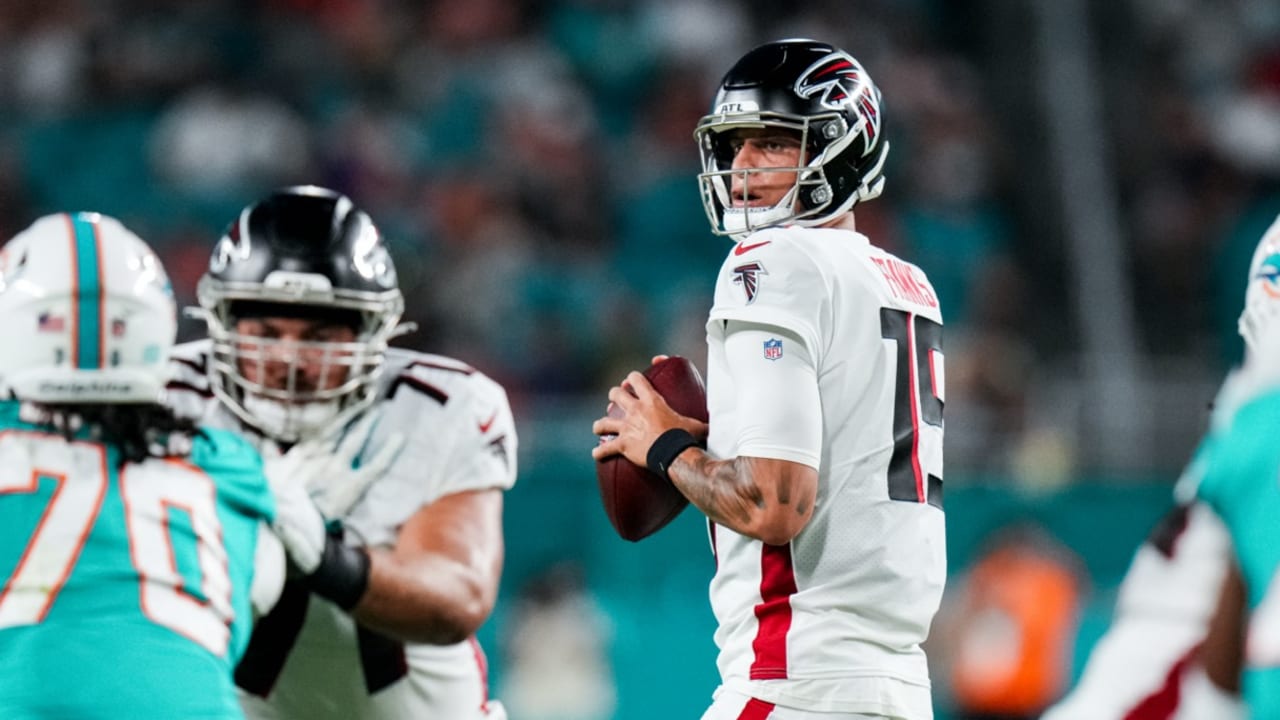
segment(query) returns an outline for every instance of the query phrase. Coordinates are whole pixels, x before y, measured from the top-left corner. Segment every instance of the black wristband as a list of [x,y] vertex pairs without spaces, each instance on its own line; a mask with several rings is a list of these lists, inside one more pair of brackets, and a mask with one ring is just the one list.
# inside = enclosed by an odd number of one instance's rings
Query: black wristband
[[699,441],[689,432],[680,428],[672,428],[662,433],[653,443],[647,452],[646,463],[649,470],[660,476],[669,480],[669,468],[679,454],[690,447],[699,446]]
[[339,535],[327,534],[321,560],[315,571],[304,580],[314,593],[332,601],[344,610],[349,610],[357,604],[367,589],[370,571],[370,557],[363,547],[346,546]]

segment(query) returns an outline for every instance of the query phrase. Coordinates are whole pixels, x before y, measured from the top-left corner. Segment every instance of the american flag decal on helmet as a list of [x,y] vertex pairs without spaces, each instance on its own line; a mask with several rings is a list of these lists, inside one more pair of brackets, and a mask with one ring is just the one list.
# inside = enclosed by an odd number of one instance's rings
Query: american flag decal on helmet
[[880,123],[878,108],[878,92],[865,71],[857,61],[844,52],[834,52],[810,66],[796,81],[794,89],[797,95],[807,98],[820,94],[818,101],[822,106],[835,110],[844,110],[850,105],[856,105],[856,114],[865,118],[865,129],[869,142],[878,134]]
[[742,286],[746,296],[746,301],[749,305],[756,297],[759,287],[759,276],[768,274],[761,262],[756,261],[737,266],[733,270],[734,276],[733,283]]

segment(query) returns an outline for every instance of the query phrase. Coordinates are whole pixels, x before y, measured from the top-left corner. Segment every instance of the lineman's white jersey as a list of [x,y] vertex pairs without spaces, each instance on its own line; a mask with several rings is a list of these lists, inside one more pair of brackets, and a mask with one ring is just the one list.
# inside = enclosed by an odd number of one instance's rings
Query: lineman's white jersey
[[[718,625],[719,667],[724,688],[779,705],[807,710],[877,714],[914,719],[932,717],[929,676],[921,646],[939,604],[945,578],[945,532],[941,506],[944,366],[941,344],[941,315],[934,290],[921,270],[872,245],[864,235],[844,230],[787,228],[759,231],[735,246],[721,268],[708,324],[709,452],[716,457],[752,456],[802,462],[818,469],[819,485],[815,510],[806,528],[787,546],[770,546],[713,524],[710,532],[718,567],[709,592]],[[820,417],[821,427],[800,433],[796,416]]]
[[[499,703],[488,700],[486,661],[475,639],[450,646],[401,643],[356,626],[351,617],[331,603],[288,584],[275,610],[260,621],[236,676],[247,716],[254,720],[297,718],[359,718],[370,720],[437,717],[461,720],[505,718]],[[342,521],[348,532],[369,546],[393,546],[398,528],[416,512],[442,496],[469,490],[512,487],[516,476],[516,432],[505,391],[494,381],[454,359],[393,348],[389,350],[375,405],[365,412],[380,414],[363,452],[372,458],[392,432],[406,435],[405,447],[384,476],[375,481]],[[246,427],[210,391],[207,374],[209,342],[199,341],[174,348],[175,376],[169,387],[170,402],[179,412],[212,426],[240,430],[268,456],[279,451],[274,442]],[[306,616],[299,632],[295,625],[302,614]]]

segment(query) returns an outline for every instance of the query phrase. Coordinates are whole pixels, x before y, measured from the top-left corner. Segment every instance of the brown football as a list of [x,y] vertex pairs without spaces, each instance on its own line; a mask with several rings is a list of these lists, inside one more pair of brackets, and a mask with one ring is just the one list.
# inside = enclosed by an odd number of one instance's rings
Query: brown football
[[[669,480],[631,462],[621,455],[615,455],[596,463],[597,480],[605,511],[615,529],[622,538],[634,542],[649,536],[666,525],[684,509],[688,501]],[[643,373],[657,391],[678,414],[708,422],[706,393],[703,381],[695,366],[687,358],[672,356],[651,366]],[[611,403],[608,412],[611,417],[622,417],[623,411]]]

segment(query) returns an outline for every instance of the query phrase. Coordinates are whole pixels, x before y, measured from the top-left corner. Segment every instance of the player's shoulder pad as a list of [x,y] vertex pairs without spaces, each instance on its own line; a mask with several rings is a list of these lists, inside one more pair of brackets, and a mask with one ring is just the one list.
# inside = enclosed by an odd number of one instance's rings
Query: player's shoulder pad
[[803,233],[815,231],[801,228],[766,228],[751,234],[733,245],[722,264],[722,274],[726,271],[733,272],[738,268],[752,268],[754,263],[762,265],[766,272],[784,272],[790,275],[821,274],[824,269],[809,247],[813,239]]
[[1259,362],[1247,362],[1244,366],[1229,373],[1213,403],[1213,412],[1211,418],[1211,429],[1216,432],[1224,432],[1232,426],[1244,408],[1260,402],[1265,409],[1267,399],[1280,396],[1280,374],[1267,363]]
[[1219,506],[1234,497],[1253,497],[1259,477],[1273,477],[1280,466],[1280,447],[1274,442],[1274,429],[1280,426],[1280,388],[1271,387],[1259,393],[1250,393],[1238,400],[1227,398],[1226,403],[1238,402],[1233,411],[1219,415],[1228,405],[1215,408],[1215,419],[1203,453],[1205,469],[1198,491],[1200,496]]
[[274,515],[274,501],[264,471],[262,458],[257,449],[238,433],[215,428],[201,427],[201,431],[195,437],[190,458],[190,462],[201,470],[213,481],[219,500],[245,514],[267,519]]
[[421,467],[436,462],[444,462],[462,470],[468,485],[510,487],[514,480],[518,439],[507,393],[500,384],[469,365],[443,356],[399,351],[388,365],[387,384],[379,406],[388,427],[401,428],[408,438],[400,462],[414,465],[414,474],[421,474]]
[[381,398],[396,405],[423,402],[436,406],[450,416],[487,411],[497,411],[499,415],[510,415],[506,391],[499,383],[468,364],[446,356],[395,349],[395,353],[389,352]]
[[825,258],[817,240],[835,240],[826,236],[814,237],[815,230],[799,228],[769,228],[747,236],[730,250],[717,278],[713,304],[709,317],[709,323],[735,320],[789,329],[803,338],[806,345],[815,353],[820,346],[818,328],[814,323],[814,309],[829,292],[832,282],[832,268]]
[[381,395],[381,399],[393,399],[404,393],[421,395],[440,405],[448,405],[454,398],[474,391],[471,386],[484,383],[485,376],[475,368],[461,361],[445,356],[391,347],[387,353],[383,376],[385,387]]

